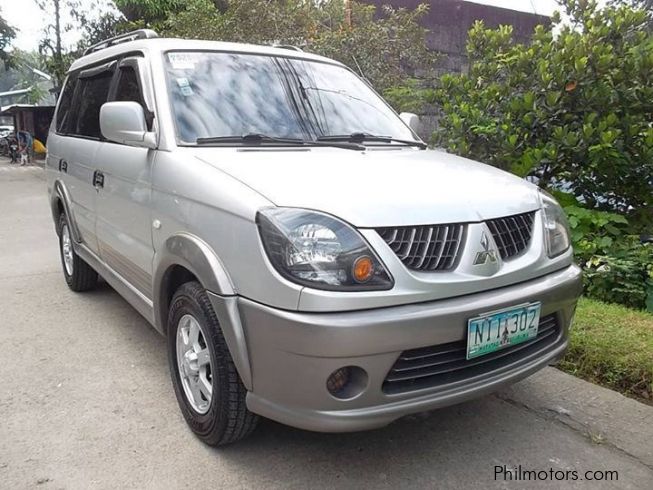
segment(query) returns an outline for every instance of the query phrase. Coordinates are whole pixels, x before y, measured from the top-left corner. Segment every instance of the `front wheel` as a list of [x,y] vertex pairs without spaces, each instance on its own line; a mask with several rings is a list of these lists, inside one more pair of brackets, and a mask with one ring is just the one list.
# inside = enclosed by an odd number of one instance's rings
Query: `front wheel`
[[173,296],[168,317],[168,349],[169,365],[175,393],[182,413],[192,431],[204,442],[213,446],[224,445],[238,441],[251,433],[258,423],[258,417],[247,409],[245,399],[247,391],[240,379],[223,335],[216,315],[205,291],[198,282],[190,282],[182,285]]

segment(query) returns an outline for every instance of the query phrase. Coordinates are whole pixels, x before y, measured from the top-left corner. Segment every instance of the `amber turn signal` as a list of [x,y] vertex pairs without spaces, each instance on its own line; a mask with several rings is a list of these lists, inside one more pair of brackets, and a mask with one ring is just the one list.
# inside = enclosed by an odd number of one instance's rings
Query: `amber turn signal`
[[374,273],[374,267],[373,262],[371,258],[367,256],[363,256],[356,259],[353,265],[353,277],[357,282],[362,283],[366,282],[371,279]]

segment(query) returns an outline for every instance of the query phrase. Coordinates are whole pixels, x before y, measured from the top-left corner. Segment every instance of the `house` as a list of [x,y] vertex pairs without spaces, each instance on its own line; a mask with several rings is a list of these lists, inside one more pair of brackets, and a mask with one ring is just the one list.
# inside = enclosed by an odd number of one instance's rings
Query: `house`
[[0,108],[0,117],[9,119],[16,132],[21,131],[27,131],[36,139],[45,145],[47,140],[50,124],[52,120],[55,108],[55,105],[39,106],[28,104],[15,104]]
[[467,40],[467,33],[476,20],[482,20],[488,28],[494,28],[500,25],[509,25],[513,26],[515,41],[525,42],[529,40],[535,27],[540,24],[548,25],[551,21],[548,16],[540,15],[493,6],[474,3],[470,1],[460,0],[362,0],[366,3],[375,5],[380,13],[382,5],[387,5],[397,8],[402,8],[414,9],[421,4],[426,3],[430,6],[428,14],[424,17],[422,23],[429,31],[427,41],[430,48],[442,54],[437,69],[438,73],[467,71],[468,65],[465,48]]

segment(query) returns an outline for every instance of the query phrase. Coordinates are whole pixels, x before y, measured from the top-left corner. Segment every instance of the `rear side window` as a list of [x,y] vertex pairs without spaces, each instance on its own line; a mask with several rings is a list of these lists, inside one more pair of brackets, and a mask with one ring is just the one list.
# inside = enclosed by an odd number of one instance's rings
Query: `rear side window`
[[70,75],[67,79],[60,97],[56,119],[56,131],[59,133],[67,133],[66,127],[69,120],[73,96],[77,79],[77,74],[73,75]]
[[77,91],[79,103],[79,108],[77,112],[76,128],[73,132],[78,135],[95,138],[101,138],[100,126],[99,121],[100,108],[107,100],[113,73],[110,71],[105,71],[93,77],[80,78],[78,83],[79,87]]

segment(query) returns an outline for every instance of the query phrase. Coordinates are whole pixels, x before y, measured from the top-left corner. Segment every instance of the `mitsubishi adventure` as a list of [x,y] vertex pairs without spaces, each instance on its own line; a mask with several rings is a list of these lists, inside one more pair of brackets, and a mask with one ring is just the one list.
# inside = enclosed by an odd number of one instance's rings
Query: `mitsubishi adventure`
[[293,48],[160,38],[153,31],[140,30],[96,44],[71,66],[59,98],[48,141],[47,182],[65,281],[73,292],[92,290],[100,275],[166,338],[170,375],[178,404],[191,430],[208,445],[222,445],[239,440],[253,431],[260,416],[304,429],[328,432],[355,431],[385,426],[399,417],[461,402],[496,391],[556,361],[564,354],[581,284],[581,271],[574,265],[567,222],[559,203],[532,183],[492,167],[429,148],[415,133],[416,115],[396,113],[363,79],[339,62]]

